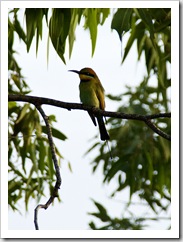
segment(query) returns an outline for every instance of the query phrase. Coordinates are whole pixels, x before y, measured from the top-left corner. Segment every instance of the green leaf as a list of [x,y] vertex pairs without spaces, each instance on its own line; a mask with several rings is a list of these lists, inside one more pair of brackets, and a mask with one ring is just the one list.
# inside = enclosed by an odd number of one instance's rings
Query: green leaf
[[20,39],[22,39],[26,44],[26,35],[20,24],[20,23],[16,17],[14,23],[14,28]]
[[153,43],[154,43],[154,28],[151,15],[150,14],[149,9],[145,8],[138,8],[137,10],[140,17],[145,24],[150,33],[150,37]]
[[25,146],[21,147],[20,148],[20,153],[22,161],[22,168],[25,174],[26,174],[25,163],[27,155],[27,150]]
[[110,221],[110,218],[107,213],[107,210],[99,203],[93,200],[94,203],[97,208],[98,208],[99,212],[100,213],[88,213],[91,215],[95,216],[99,218],[104,222],[108,221],[109,219]]
[[[106,19],[109,15],[110,13],[110,9],[108,8],[102,8],[98,10],[102,13],[102,18],[100,24],[103,25]],[[99,16],[99,22],[100,20],[100,14]]]
[[26,20],[26,24],[27,38],[27,51],[29,51],[32,41],[33,38],[35,34],[36,26],[37,28],[36,24],[37,10],[35,9],[31,9],[27,8],[25,11]]
[[131,27],[130,21],[132,14],[132,9],[130,8],[120,8],[122,9],[118,9],[118,10],[115,14],[112,21],[111,28],[116,30],[118,33],[120,39],[121,41],[122,37],[123,32],[128,32],[130,29],[130,25]]
[[68,163],[68,167],[71,173],[72,171],[73,173],[71,163],[69,161]]
[[26,186],[27,184],[27,188],[31,182],[33,173],[34,173],[35,169],[35,168],[34,164],[33,164],[30,170],[29,175],[27,179]]
[[89,223],[90,228],[94,230],[97,229],[94,223],[92,222]]
[[[116,174],[117,173],[122,170],[122,160],[120,158],[120,160],[116,162],[112,165],[110,170],[106,174],[104,181],[104,182],[107,181],[109,182],[113,177],[114,179],[114,177]],[[126,167],[124,166],[123,166],[124,169]]]
[[[60,131],[59,130],[52,127],[51,130],[52,128],[52,133],[53,137],[57,138],[64,141],[65,140],[68,138]],[[46,134],[47,134],[47,130],[46,126],[42,126],[42,132]]]
[[96,44],[97,32],[97,9],[91,8],[89,9],[87,9],[87,27],[89,28],[90,32],[91,41],[92,45],[92,56],[93,56]]
[[8,114],[9,118],[13,113],[18,113],[19,111],[19,107],[18,107],[16,102],[9,102],[8,105]]
[[27,51],[29,51],[33,38],[35,35],[36,33],[36,54],[38,50],[39,38],[42,38],[42,21],[44,14],[47,20],[48,9],[44,8],[26,8],[25,13],[26,18],[26,22],[27,40]]
[[31,183],[33,184],[30,184],[30,188],[26,188],[25,191],[25,207],[27,212],[28,210],[28,203],[31,196],[34,197],[34,192],[37,191],[38,186],[36,182],[36,185],[35,183]]
[[57,53],[65,64],[65,60],[64,55],[65,49],[66,39],[69,33],[71,18],[71,9],[67,8],[63,9],[53,9],[52,17],[50,18],[49,27],[49,35],[51,39],[53,45]]
[[136,39],[136,31],[135,30],[137,29],[133,29],[126,45],[125,48],[124,54],[122,62],[124,62],[133,44]]
[[12,73],[11,78],[14,82],[14,83],[20,91],[22,89],[21,86],[21,82],[20,78],[17,74],[13,74]]
[[153,167],[152,154],[146,151],[145,150],[145,155],[147,160],[148,166],[148,178],[150,181],[152,186],[153,171],[154,171]]
[[[9,56],[11,52],[11,56],[12,58],[12,53],[13,55],[12,51],[14,40],[14,34],[13,30],[14,32],[14,27],[11,21],[10,22],[10,18],[8,18],[8,44]],[[11,62],[9,60],[10,58],[8,58],[8,62]]]
[[150,72],[156,65],[156,63],[158,63],[159,58],[154,48],[153,47],[152,42],[148,36],[145,41],[145,45],[144,48],[145,52],[146,66],[148,74],[150,74]]
[[53,179],[54,173],[55,175],[53,160],[52,159],[52,155],[50,149],[50,147],[48,147],[48,149],[47,162],[49,169],[49,173],[50,179]]
[[129,52],[132,46],[135,41],[136,39],[137,41],[137,46],[138,44],[140,40],[140,39],[144,38],[145,34],[145,26],[143,22],[140,22],[140,23],[136,25],[136,16],[132,16],[132,22],[131,29],[131,33],[127,43],[125,47],[125,50],[122,62],[124,62],[124,61],[128,55]]
[[140,60],[141,55],[144,49],[144,47],[147,36],[145,33],[145,29],[146,31],[144,23],[142,21],[134,28],[136,28],[137,40],[137,44],[138,56],[138,60]]
[[50,122],[57,122],[56,117],[55,115],[49,115],[48,118]]
[[75,9],[71,9],[72,13],[71,16],[71,20],[69,32],[69,57],[70,59],[71,55],[75,39],[75,30],[78,23],[79,18],[78,9],[73,8]]
[[21,186],[21,182],[20,181],[16,181],[16,180],[15,176],[12,180],[8,181],[8,191],[9,193],[13,193],[17,190],[19,190]]
[[161,22],[161,21],[163,22],[167,20],[167,19],[171,20],[171,9],[169,8],[149,8],[148,11],[149,9],[149,13],[151,16],[153,20],[154,18],[157,22]]
[[46,154],[47,156],[46,151],[45,145],[43,140],[39,139],[38,141],[39,147],[39,158],[38,165],[39,169],[43,175],[43,172],[44,174],[45,164]]

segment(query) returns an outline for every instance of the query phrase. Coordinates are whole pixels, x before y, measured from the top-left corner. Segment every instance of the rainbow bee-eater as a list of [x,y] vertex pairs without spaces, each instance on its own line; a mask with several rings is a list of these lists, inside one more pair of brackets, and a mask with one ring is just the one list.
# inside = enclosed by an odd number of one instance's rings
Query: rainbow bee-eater
[[[103,110],[105,109],[105,104],[104,89],[96,73],[90,68],[84,68],[79,71],[75,70],[69,70],[78,74],[80,79],[79,89],[80,91],[80,99],[83,104],[94,107],[99,108]],[[94,116],[93,112],[88,111],[89,114],[95,126],[97,125],[96,120],[97,119],[98,124],[100,132],[100,136],[101,140],[109,140],[109,135],[107,132],[102,115],[96,114]]]

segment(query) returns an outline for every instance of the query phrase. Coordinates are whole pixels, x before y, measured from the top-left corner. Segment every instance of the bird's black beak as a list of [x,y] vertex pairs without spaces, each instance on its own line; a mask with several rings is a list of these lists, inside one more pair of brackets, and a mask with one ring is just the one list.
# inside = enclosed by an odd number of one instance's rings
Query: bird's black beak
[[78,74],[80,74],[80,71],[74,70],[69,70],[70,72],[74,72]]

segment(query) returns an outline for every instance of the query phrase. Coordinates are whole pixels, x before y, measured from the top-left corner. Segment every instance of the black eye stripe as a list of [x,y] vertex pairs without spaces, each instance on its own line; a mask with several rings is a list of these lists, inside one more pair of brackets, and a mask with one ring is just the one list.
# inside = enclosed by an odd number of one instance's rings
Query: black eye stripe
[[88,72],[82,72],[79,74],[83,74],[87,76],[94,77],[94,75]]

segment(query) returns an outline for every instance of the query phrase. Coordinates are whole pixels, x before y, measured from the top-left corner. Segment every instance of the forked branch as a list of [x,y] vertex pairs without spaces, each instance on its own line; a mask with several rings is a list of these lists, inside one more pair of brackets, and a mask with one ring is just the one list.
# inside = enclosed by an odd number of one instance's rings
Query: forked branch
[[54,188],[54,189],[51,196],[47,202],[47,203],[43,205],[44,204],[40,204],[35,208],[34,219],[35,229],[38,230],[39,230],[38,221],[38,210],[41,208],[47,209],[49,206],[53,201],[55,197],[58,197],[58,189],[60,189],[61,184],[61,180],[60,169],[58,165],[58,163],[56,155],[54,143],[53,141],[51,127],[49,123],[48,116],[47,117],[40,105],[35,105],[38,110],[43,118],[45,122],[47,130],[48,139],[51,151],[52,159],[53,161],[56,174],[56,182]]
[[47,209],[49,206],[53,201],[55,197],[58,197],[58,189],[60,189],[61,183],[61,177],[55,150],[55,148],[52,136],[51,126],[50,126],[48,118],[44,112],[44,111],[41,106],[42,105],[50,105],[55,106],[69,110],[74,109],[78,109],[87,111],[91,111],[95,114],[100,114],[106,117],[109,117],[125,119],[137,120],[145,122],[151,129],[159,135],[168,140],[172,140],[170,135],[165,133],[157,127],[151,122],[152,119],[163,118],[170,118],[172,114],[168,113],[160,113],[151,115],[129,114],[124,113],[120,112],[110,112],[88,106],[82,104],[74,103],[69,103],[56,100],[52,99],[32,96],[26,95],[9,95],[8,98],[9,101],[15,101],[26,102],[34,104],[37,109],[40,113],[43,118],[47,128],[47,132],[52,158],[54,164],[56,175],[56,182],[51,196],[48,201],[44,204],[40,204],[35,208],[34,219],[35,229],[39,231],[38,220],[38,212],[40,208],[42,208]]
[[27,95],[9,95],[8,98],[9,101],[15,101],[28,102],[34,104],[35,106],[39,106],[43,104],[46,105],[50,105],[62,108],[69,110],[74,109],[84,110],[87,111],[91,111],[95,114],[100,114],[106,117],[110,117],[123,119],[136,120],[143,121],[156,133],[166,139],[170,141],[172,137],[168,134],[167,134],[154,125],[151,121],[152,119],[163,118],[171,118],[171,113],[161,113],[149,115],[133,114],[128,114],[120,112],[112,112],[106,111],[81,104],[64,102],[52,99],[40,97],[31,96]]

